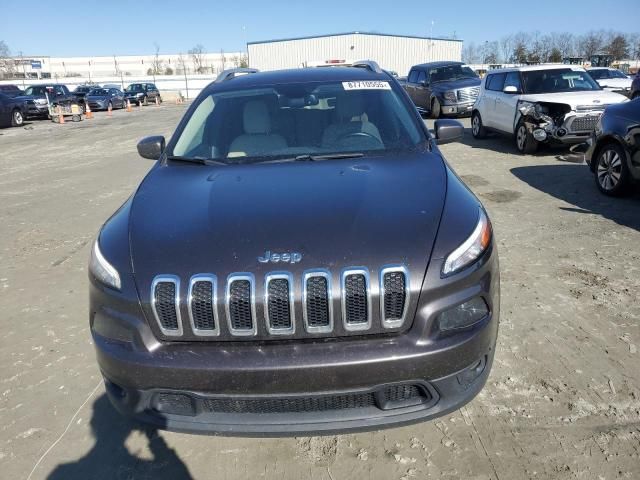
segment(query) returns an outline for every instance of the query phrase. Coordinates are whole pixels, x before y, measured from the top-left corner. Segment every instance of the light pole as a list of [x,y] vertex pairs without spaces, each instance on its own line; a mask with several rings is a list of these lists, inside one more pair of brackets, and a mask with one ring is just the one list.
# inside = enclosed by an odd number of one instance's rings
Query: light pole
[[26,75],[24,63],[23,53],[22,51],[18,52],[20,53],[21,62],[23,73],[22,84],[23,82],[23,90],[25,87],[25,81]]

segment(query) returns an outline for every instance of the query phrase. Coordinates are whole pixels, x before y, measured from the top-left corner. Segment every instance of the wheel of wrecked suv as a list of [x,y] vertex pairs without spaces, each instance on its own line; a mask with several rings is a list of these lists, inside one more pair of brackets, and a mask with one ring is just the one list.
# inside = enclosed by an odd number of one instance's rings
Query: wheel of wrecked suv
[[528,130],[524,122],[519,122],[515,132],[515,136],[516,146],[519,152],[523,154],[531,154],[536,152],[538,148],[538,142],[534,139],[532,135]]
[[15,127],[19,127],[23,125],[24,121],[24,117],[22,113],[19,109],[14,109],[11,116],[11,126]]
[[433,98],[431,102],[430,118],[436,119],[440,117],[441,111],[441,106],[437,98]]
[[478,111],[474,111],[472,115],[471,121],[472,133],[473,137],[477,139],[482,139],[486,137],[487,133],[485,127],[483,126],[481,117]]
[[598,189],[603,193],[610,196],[621,196],[627,193],[629,189],[631,181],[630,174],[625,161],[625,154],[622,148],[616,144],[611,143],[604,146],[599,152],[597,156],[595,170],[595,179]]

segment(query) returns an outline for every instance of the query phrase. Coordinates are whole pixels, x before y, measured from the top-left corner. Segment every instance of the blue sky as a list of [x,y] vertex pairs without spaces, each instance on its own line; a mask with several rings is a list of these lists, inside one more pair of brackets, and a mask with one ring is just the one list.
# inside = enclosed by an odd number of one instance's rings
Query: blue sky
[[[201,0],[137,0],[133,1],[115,0],[64,0],[60,2],[35,1],[30,3],[1,0],[4,5],[0,8],[3,18],[0,39],[6,42],[14,55],[21,51],[26,55],[63,56],[146,54],[154,52],[154,41],[159,44],[161,53],[184,52],[200,42],[207,51],[239,51],[249,41],[352,31],[362,31],[429,36],[433,20],[433,36],[449,36],[455,33],[458,38],[479,43],[497,39],[505,34],[521,31],[566,31],[578,34],[594,29],[613,29],[625,32],[640,32],[640,0],[616,0],[614,9],[609,8],[604,0],[560,1],[537,0],[532,2],[497,0],[466,2],[415,0],[401,2],[396,0],[301,0],[294,2],[275,0],[251,0],[216,2]],[[53,33],[58,25],[63,27],[56,37]],[[77,31],[78,21],[84,27]],[[66,32],[63,26],[70,23]]]

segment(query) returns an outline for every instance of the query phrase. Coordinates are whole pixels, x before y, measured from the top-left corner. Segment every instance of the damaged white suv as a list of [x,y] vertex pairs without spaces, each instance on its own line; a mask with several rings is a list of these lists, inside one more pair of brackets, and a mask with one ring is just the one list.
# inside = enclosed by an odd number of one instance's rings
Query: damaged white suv
[[517,149],[522,153],[535,153],[540,143],[551,143],[574,144],[585,142],[593,130],[605,108],[609,105],[628,101],[626,97],[602,89],[583,68],[569,65],[537,65],[496,70],[488,73],[482,81],[480,93],[472,111],[472,134],[476,139],[484,138],[489,130],[514,136]]

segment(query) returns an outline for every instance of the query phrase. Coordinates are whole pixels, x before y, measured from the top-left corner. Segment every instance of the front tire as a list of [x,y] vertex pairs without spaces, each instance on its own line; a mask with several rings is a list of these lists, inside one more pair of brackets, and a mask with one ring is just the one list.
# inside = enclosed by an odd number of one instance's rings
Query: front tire
[[539,145],[537,141],[533,138],[532,134],[528,131],[527,127],[523,121],[520,121],[516,129],[515,139],[516,147],[521,154],[532,154],[536,152]]
[[472,134],[475,139],[482,139],[486,138],[487,134],[486,130],[482,123],[481,115],[476,111],[474,111],[471,118]]
[[441,111],[441,106],[437,98],[433,98],[431,102],[430,118],[434,119],[438,119],[440,117]]
[[595,174],[595,179],[598,189],[604,194],[610,196],[622,196],[628,193],[631,183],[631,177],[625,159],[625,154],[623,150],[618,144],[611,143],[604,146],[599,152],[596,159]]
[[14,127],[19,127],[23,125],[24,123],[24,116],[20,110],[18,109],[14,109],[11,115],[11,126]]

